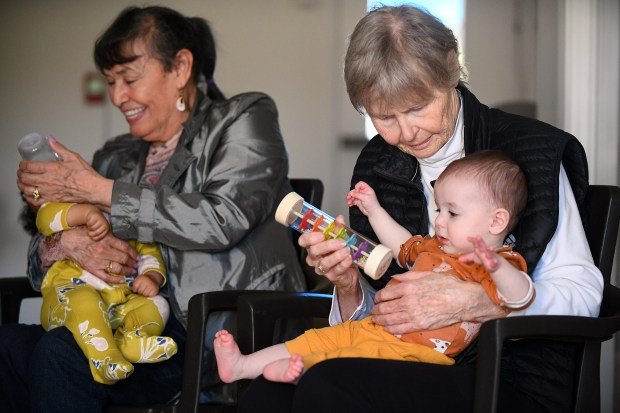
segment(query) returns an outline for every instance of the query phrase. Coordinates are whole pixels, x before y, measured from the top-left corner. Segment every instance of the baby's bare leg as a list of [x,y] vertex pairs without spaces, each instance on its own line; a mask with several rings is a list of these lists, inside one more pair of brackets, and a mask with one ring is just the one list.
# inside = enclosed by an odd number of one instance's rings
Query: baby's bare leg
[[219,375],[222,381],[228,383],[241,379],[252,379],[257,377],[262,373],[265,366],[273,361],[291,357],[284,344],[278,344],[248,355],[242,355],[237,344],[232,335],[225,330],[221,330],[216,333],[214,344],[214,350],[217,362]]
[[301,376],[304,370],[303,358],[298,354],[294,354],[290,357],[272,362],[266,365],[263,371],[263,376],[270,381],[289,383],[296,383]]

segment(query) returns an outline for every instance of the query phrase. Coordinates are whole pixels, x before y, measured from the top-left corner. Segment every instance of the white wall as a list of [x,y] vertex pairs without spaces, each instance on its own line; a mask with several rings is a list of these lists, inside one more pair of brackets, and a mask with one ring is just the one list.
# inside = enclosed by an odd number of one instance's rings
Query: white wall
[[559,89],[562,82],[559,69],[560,52],[558,44],[560,39],[559,30],[559,9],[558,2],[563,0],[547,0],[538,2],[537,15],[537,35],[536,44],[537,48],[536,57],[536,95],[538,119],[559,127],[560,111],[559,103],[560,97]]
[[465,27],[465,64],[469,72],[469,85],[481,102],[491,106],[511,101],[536,99],[536,0],[505,0],[501,1],[483,0],[466,0]]
[[[324,208],[334,214],[345,212],[343,201],[355,157],[338,155],[338,135],[362,132],[364,122],[355,112],[346,98],[340,63],[345,48],[346,38],[365,11],[365,1],[361,0],[176,0],[155,3],[173,7],[185,14],[205,17],[211,22],[219,48],[218,64],[215,76],[221,89],[228,95],[254,90],[266,92],[274,98],[280,111],[281,128],[290,154],[290,177],[319,177],[326,185]],[[4,229],[0,241],[0,276],[24,275],[28,238],[16,221],[21,206],[15,175],[19,159],[15,146],[20,136],[30,131],[53,133],[64,143],[90,160],[94,151],[110,136],[127,131],[125,121],[111,105],[91,107],[82,103],[81,84],[83,75],[94,68],[91,57],[94,40],[123,8],[136,2],[116,0],[70,0],[56,1],[34,0],[5,0],[0,3],[0,37],[4,40],[0,46],[0,56],[4,57],[0,70],[0,114],[0,138],[6,149],[0,153],[0,181],[5,189],[0,195],[0,226]]]
[[[200,15],[211,21],[219,47],[218,64],[215,77],[223,91],[229,95],[251,90],[265,91],[275,99],[280,111],[281,128],[290,154],[291,177],[319,177],[327,185],[323,209],[332,214],[346,213],[344,195],[348,189],[351,170],[360,148],[346,149],[339,145],[340,137],[347,136],[361,137],[363,133],[363,119],[350,106],[342,79],[342,60],[348,35],[365,11],[365,0],[167,0],[157,4],[169,5],[188,15]],[[32,130],[55,134],[65,144],[90,159],[94,151],[109,137],[126,131],[125,121],[111,105],[91,107],[82,103],[81,81],[85,73],[94,69],[91,55],[94,40],[122,8],[134,3],[130,1],[66,0],[59,1],[31,0],[5,0],[0,3],[0,34],[5,41],[0,45],[0,55],[6,57],[0,68],[0,112],[2,116],[0,135],[7,149],[0,153],[0,179],[5,189],[0,196],[0,224],[4,230],[0,242],[0,276],[22,275],[25,270],[25,254],[28,238],[16,222],[21,204],[15,184],[15,172],[19,159],[14,145],[21,135]],[[511,1],[468,0],[466,4],[466,63],[470,70],[470,85],[481,100],[492,105],[514,99],[535,99],[534,75],[535,49],[527,46],[533,43],[532,0],[523,2]],[[514,27],[518,22],[522,30],[515,32]]]

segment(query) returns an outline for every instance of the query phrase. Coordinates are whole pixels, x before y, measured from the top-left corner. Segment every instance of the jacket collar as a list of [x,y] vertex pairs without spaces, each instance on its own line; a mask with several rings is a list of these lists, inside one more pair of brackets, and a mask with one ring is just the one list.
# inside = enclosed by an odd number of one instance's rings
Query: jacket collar
[[477,98],[472,94],[465,84],[461,82],[457,87],[461,94],[463,102],[463,114],[464,144],[465,154],[470,154],[478,150],[491,147],[490,136],[487,123],[489,108],[485,105],[481,104]]
[[158,182],[155,187],[166,186],[172,186],[189,166],[196,158],[189,148],[192,141],[201,131],[201,127],[204,125],[209,109],[213,102],[207,95],[200,82],[199,82],[196,95],[196,103],[191,110],[189,118],[183,125],[183,130],[177,146],[167,165],[162,173]]
[[187,121],[183,123],[183,132],[179,144],[183,146],[187,145],[199,132],[206,119],[209,109],[213,102],[206,94],[206,89],[201,88],[201,82],[199,82],[196,95],[196,101],[190,113],[190,115]]
[[419,181],[419,165],[416,158],[403,152],[396,147],[388,144],[384,141],[382,137],[378,136],[385,147],[374,166],[373,167],[373,172],[383,178],[393,182],[401,184],[408,187],[422,187],[418,185]]

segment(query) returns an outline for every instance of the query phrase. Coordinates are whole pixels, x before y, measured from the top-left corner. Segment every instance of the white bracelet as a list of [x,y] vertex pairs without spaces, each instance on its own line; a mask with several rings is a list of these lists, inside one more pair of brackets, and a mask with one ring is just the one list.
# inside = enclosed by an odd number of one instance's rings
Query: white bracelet
[[518,300],[509,300],[498,290],[498,296],[503,306],[512,309],[519,309],[529,304],[532,299],[534,295],[534,290],[533,283],[531,279],[527,273],[520,271],[528,282],[529,286],[528,290],[526,294],[522,299]]

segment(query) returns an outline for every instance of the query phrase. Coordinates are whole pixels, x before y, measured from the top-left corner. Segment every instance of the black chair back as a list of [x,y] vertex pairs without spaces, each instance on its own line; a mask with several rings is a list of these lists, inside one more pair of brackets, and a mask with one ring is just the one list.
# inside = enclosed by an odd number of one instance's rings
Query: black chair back
[[[620,188],[614,186],[590,185],[586,199],[589,222],[588,240],[595,265],[600,269],[604,279],[604,287],[603,298],[599,317],[608,317],[620,314],[620,291],[611,284],[611,276],[620,221]],[[575,378],[575,412],[600,411],[600,364],[601,342],[585,342],[577,365],[578,373]]]
[[589,188],[586,199],[586,206],[588,213],[589,223],[588,240],[595,264],[602,273],[606,285],[610,283],[611,274],[614,258],[616,246],[616,242],[620,220],[620,188],[615,186],[591,185]]
[[620,289],[612,285],[610,281],[620,220],[620,188],[613,186],[591,185],[588,191],[586,202],[588,221],[588,240],[595,265],[600,269],[604,279],[604,292],[599,318],[560,315],[542,316],[512,317],[488,321],[483,324],[478,339],[478,359],[477,363],[474,413],[493,413],[497,411],[497,401],[499,393],[499,378],[502,348],[504,340],[519,338],[538,338],[578,343],[579,350],[576,361],[573,412],[600,412],[600,361],[601,343],[610,339],[620,328]]
[[321,180],[312,178],[290,178],[290,183],[294,191],[304,198],[305,201],[315,206],[320,209],[322,204],[323,197],[324,191],[324,186]]

